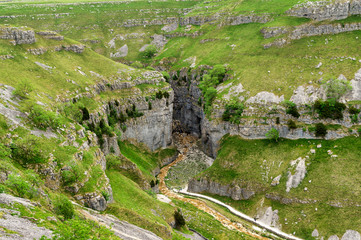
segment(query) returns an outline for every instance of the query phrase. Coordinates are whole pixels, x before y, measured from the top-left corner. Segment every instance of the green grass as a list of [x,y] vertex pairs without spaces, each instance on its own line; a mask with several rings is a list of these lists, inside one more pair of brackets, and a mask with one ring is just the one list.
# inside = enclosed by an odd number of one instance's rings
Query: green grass
[[111,213],[123,220],[125,220],[140,227],[147,229],[166,239],[170,239],[171,229],[167,222],[170,222],[172,219],[174,208],[167,204],[160,202],[145,192],[134,182],[114,170],[107,170],[106,173],[109,178],[113,191],[115,203],[109,205],[107,212]]
[[[284,205],[266,199],[263,206],[272,206],[280,211],[280,218],[283,228],[287,233],[296,231],[296,235],[309,239],[310,233],[316,228],[326,236],[336,233],[340,236],[348,229],[361,230],[358,216],[359,212],[355,209],[355,205],[360,204],[361,187],[359,187],[361,181],[358,170],[360,166],[359,160],[361,155],[357,148],[361,142],[361,138],[351,137],[335,140],[290,140],[282,139],[277,144],[266,140],[245,140],[237,136],[227,136],[223,138],[217,158],[212,166],[200,174],[196,178],[206,178],[224,184],[238,184],[243,187],[247,187],[256,191],[256,196],[249,200],[234,201],[226,197],[212,196],[232,205],[251,216],[255,216],[265,194],[279,195],[284,198],[305,200],[313,199],[319,202],[311,204],[296,204]],[[287,173],[290,169],[290,161],[295,160],[300,157],[304,158],[310,156],[306,161],[307,174],[305,178],[297,188],[292,188],[288,194],[286,191]],[[270,185],[272,178],[282,175],[279,185],[274,187]],[[329,228],[337,218],[342,219],[337,228]],[[333,207],[329,205],[337,202],[345,207],[341,208]],[[329,150],[339,157],[332,159],[327,152]],[[302,210],[307,216],[298,221]],[[316,154],[311,154],[309,149],[316,149]],[[294,224],[284,224],[286,218]],[[318,144],[323,146],[317,149]],[[308,191],[303,191],[306,186]]]

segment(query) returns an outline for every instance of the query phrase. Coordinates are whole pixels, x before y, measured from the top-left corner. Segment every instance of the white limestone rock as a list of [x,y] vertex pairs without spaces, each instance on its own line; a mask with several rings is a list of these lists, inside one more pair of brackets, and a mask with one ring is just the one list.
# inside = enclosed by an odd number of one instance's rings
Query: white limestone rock
[[341,240],[361,240],[361,236],[359,232],[352,230],[347,230],[343,236],[342,236]]
[[327,239],[330,240],[339,240],[339,237],[336,235],[332,235]]
[[280,97],[272,93],[265,91],[263,91],[256,94],[256,95],[250,98],[245,102],[249,103],[266,104],[270,103],[274,104],[278,104],[285,100],[283,95],[281,96]]
[[311,235],[313,236],[311,237],[319,237],[319,233],[317,229],[314,229]]
[[291,188],[296,188],[301,182],[304,179],[307,172],[306,168],[305,159],[306,158],[299,158],[291,162],[291,167],[292,167],[296,166],[294,175],[293,176],[289,170],[288,175],[288,179],[286,183],[286,191],[289,192]]
[[281,175],[277,175],[279,176],[275,177],[271,183],[271,186],[277,186],[279,184],[281,177]]
[[172,24],[166,25],[160,30],[167,32],[171,32],[177,29],[178,27],[178,23],[174,23]]
[[110,55],[111,58],[115,58],[126,57],[128,54],[128,47],[126,43],[125,45],[124,45],[120,48],[116,51],[118,52],[112,53]]
[[279,229],[280,227],[279,221],[278,210],[272,210],[272,207],[268,207],[263,214],[259,219],[259,221],[269,226],[274,227]]

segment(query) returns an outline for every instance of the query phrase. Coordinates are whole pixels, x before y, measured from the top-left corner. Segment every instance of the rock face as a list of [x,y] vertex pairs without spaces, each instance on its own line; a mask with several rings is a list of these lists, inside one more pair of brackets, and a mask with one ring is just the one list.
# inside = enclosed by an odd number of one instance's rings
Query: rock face
[[113,58],[117,58],[124,57],[128,55],[128,48],[127,44],[125,44],[114,53],[110,53],[110,57]]
[[299,158],[296,160],[291,162],[291,167],[295,167],[295,174],[291,174],[291,172],[288,172],[288,179],[286,183],[286,192],[289,192],[291,188],[295,188],[298,187],[298,186],[304,178],[306,174],[307,171],[306,170],[305,159],[303,158]]
[[150,110],[147,102],[143,99],[135,104],[138,110],[145,114],[141,117],[136,118],[128,120],[126,124],[128,129],[122,134],[122,139],[135,139],[139,142],[145,143],[152,151],[162,147],[166,147],[170,145],[172,141],[172,129],[173,103],[174,95],[171,90],[169,98],[155,99],[157,100],[152,101],[152,110]]
[[[24,240],[40,239],[43,235],[49,238],[53,237],[52,236],[52,231],[49,230],[43,227],[39,227],[31,221],[20,216],[20,212],[4,208],[0,208],[0,212],[2,213],[2,217],[0,219],[0,226],[6,229],[14,231],[12,232],[1,231],[1,239],[7,240],[26,239]],[[12,195],[1,193],[0,196],[0,203],[9,206],[15,204],[19,204],[31,210],[36,205],[27,199],[12,196]]]
[[357,100],[361,100],[361,69],[359,69],[357,73],[355,75],[354,79],[349,82],[351,82],[352,90],[350,94],[345,97],[347,101]]
[[324,20],[337,20],[346,18],[352,15],[357,15],[361,13],[361,1],[357,0],[352,0],[342,1],[338,0],[336,1],[325,1],[311,2],[311,1],[298,5],[291,9],[286,12],[290,16],[311,18],[311,19],[319,21]]
[[278,104],[284,101],[284,96],[279,97],[272,93],[264,91],[257,93],[257,95],[248,99],[246,102],[249,103],[266,104],[270,103],[274,103]]
[[[199,136],[201,135],[201,121],[204,117],[203,110],[198,104],[198,100],[201,96],[201,92],[198,85],[201,74],[200,72],[193,72],[189,77],[188,69],[184,68],[179,73],[173,72],[171,74],[171,78],[177,80],[171,80],[170,83],[174,91],[174,109],[173,118],[175,121],[175,126],[174,126],[177,131],[195,134]],[[188,88],[187,82],[191,84]]]
[[14,45],[27,44],[31,44],[36,42],[35,33],[33,30],[28,30],[24,28],[7,27],[5,28],[0,28],[0,39],[4,39],[13,40]]
[[230,197],[234,200],[250,199],[255,193],[254,191],[246,189],[247,188],[241,188],[240,186],[236,186],[224,185],[203,178],[199,180],[193,179],[190,180],[188,186],[188,191],[191,192],[197,193],[204,192],[208,192],[213,194],[217,194],[217,195]]
[[163,31],[168,31],[175,28],[175,24],[182,26],[191,25],[198,25],[198,26],[206,24],[213,24],[218,23],[221,25],[237,25],[249,23],[265,23],[271,20],[271,16],[267,15],[253,15],[255,14],[247,15],[242,15],[230,16],[219,14],[209,16],[201,16],[171,17],[151,19],[150,18],[136,19],[126,19],[123,23],[119,23],[118,26],[128,27],[145,26],[166,25],[167,27]]
[[309,86],[299,86],[294,92],[294,93],[290,99],[293,102],[298,105],[301,105],[313,103],[318,99],[323,99],[327,96],[326,95],[325,91],[321,88],[317,88],[311,85]]
[[280,228],[279,221],[278,210],[272,210],[272,207],[268,207],[264,212],[263,215],[260,216],[259,221],[266,224],[272,227]]
[[288,43],[292,40],[299,39],[306,37],[323,35],[336,34],[346,32],[356,31],[361,29],[361,23],[348,23],[344,24],[322,24],[320,25],[306,24],[289,28],[276,27],[264,28],[261,31],[265,39],[266,38],[276,37],[282,34],[286,35],[285,37],[278,39],[271,43],[264,45],[264,48],[268,48],[272,46],[276,46],[280,47]]
[[52,238],[52,231],[47,229],[43,227],[39,227],[31,221],[20,216],[20,212],[3,208],[0,208],[0,210],[3,214],[0,220],[0,226],[6,230],[10,230],[9,232],[1,231],[1,240],[28,240],[39,239],[43,236],[46,236],[48,238]]

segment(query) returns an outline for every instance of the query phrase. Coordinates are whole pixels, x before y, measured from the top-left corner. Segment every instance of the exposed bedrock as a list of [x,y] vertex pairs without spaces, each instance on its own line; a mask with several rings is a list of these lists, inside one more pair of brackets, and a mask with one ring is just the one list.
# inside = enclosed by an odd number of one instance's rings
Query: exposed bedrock
[[288,15],[293,16],[300,17],[304,17],[320,21],[329,19],[332,20],[337,20],[346,18],[352,15],[357,15],[361,13],[361,0],[352,0],[342,1],[338,0],[336,1],[318,1],[314,2],[308,1],[308,2],[297,5],[291,9],[286,12]]
[[234,200],[250,199],[255,193],[255,191],[245,188],[243,188],[237,185],[233,186],[231,184],[227,184],[223,185],[219,183],[203,178],[199,180],[195,179],[191,179],[189,182],[188,187],[188,191],[197,193],[206,192],[223,196],[231,197]]
[[0,26],[0,39],[5,39],[12,40],[14,44],[14,45],[23,44],[31,44],[36,42],[35,36],[35,32],[32,30],[27,29],[23,28],[8,27],[2,28]]

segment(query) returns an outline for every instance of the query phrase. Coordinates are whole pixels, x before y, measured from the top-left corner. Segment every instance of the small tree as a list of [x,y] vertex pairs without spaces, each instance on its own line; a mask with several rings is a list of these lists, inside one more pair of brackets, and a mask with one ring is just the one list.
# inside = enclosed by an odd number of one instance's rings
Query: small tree
[[180,209],[178,209],[178,210],[174,212],[175,223],[178,228],[180,228],[184,226],[185,224],[185,220],[182,214]]
[[279,136],[279,131],[277,129],[273,128],[272,128],[266,133],[266,137],[271,140],[275,140],[273,141],[278,142]]
[[317,123],[315,129],[315,133],[316,137],[325,137],[327,133],[327,127],[322,123]]
[[291,119],[287,121],[289,122],[287,123],[288,127],[290,130],[294,129],[298,128],[297,127],[296,123],[292,120]]
[[16,95],[22,98],[27,98],[28,94],[32,92],[33,90],[33,88],[30,83],[26,80],[21,80],[17,85],[14,92],[14,95]]
[[337,100],[341,97],[348,91],[352,90],[352,87],[349,81],[341,79],[332,79],[328,81],[324,83],[323,82],[324,89],[325,87],[326,93],[328,98],[334,98]]
[[141,54],[142,57],[145,58],[149,59],[153,57],[154,57],[157,52],[157,50],[155,46],[153,45],[148,45],[145,49]]
[[65,196],[63,195],[61,195],[57,197],[54,204],[54,207],[56,214],[61,215],[63,216],[65,220],[73,218],[74,214],[74,208],[72,204],[69,199]]

